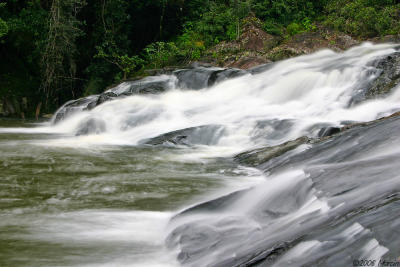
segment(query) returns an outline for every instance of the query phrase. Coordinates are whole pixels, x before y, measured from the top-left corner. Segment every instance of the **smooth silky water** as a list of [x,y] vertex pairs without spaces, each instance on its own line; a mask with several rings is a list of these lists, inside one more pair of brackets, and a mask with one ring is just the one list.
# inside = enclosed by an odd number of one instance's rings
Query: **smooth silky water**
[[[237,168],[231,161],[222,159],[206,159],[199,161],[187,161],[173,159],[178,155],[182,155],[185,151],[174,148],[139,148],[132,146],[125,146],[61,147],[47,144],[67,137],[59,134],[51,134],[1,133],[0,138],[0,182],[0,266],[173,266],[177,264],[173,253],[164,251],[165,227],[173,213],[191,203],[241,187],[261,179],[253,174],[249,177],[249,171],[244,168]],[[0,120],[0,126],[5,127],[38,127],[38,125],[16,121]]]
[[[190,266],[223,265],[225,260],[254,245],[262,248],[260,237],[269,235],[275,241],[291,239],[290,232],[298,234],[328,220],[332,210],[344,209],[351,200],[336,203],[313,188],[308,163],[300,163],[292,169],[270,173],[238,165],[230,157],[240,152],[266,145],[275,145],[305,135],[315,137],[322,125],[340,126],[345,122],[369,121],[400,110],[400,94],[397,88],[384,98],[355,103],[355,96],[363,89],[359,86],[374,79],[374,67],[369,64],[378,58],[395,52],[395,45],[379,45],[365,44],[342,53],[326,50],[310,55],[279,62],[263,73],[235,78],[201,90],[186,90],[173,85],[165,94],[130,96],[105,103],[89,111],[81,110],[53,126],[50,122],[39,124],[7,120],[0,120],[0,266],[176,266],[182,263]],[[212,145],[177,146],[173,145],[155,146],[143,145],[142,140],[172,131],[202,125],[221,125],[225,128],[223,136],[210,135]],[[244,188],[256,188],[235,199],[219,212],[202,212],[184,217],[181,221],[173,216],[191,206]],[[178,255],[180,248],[172,246],[166,250],[165,239],[170,243],[174,236],[166,237],[181,226],[199,225],[204,238],[199,241],[189,231],[181,246],[196,255],[187,261]],[[77,129],[90,117],[104,121],[106,132],[85,136],[76,136]],[[312,240],[297,245],[282,258],[282,266],[292,259],[321,245],[318,241]],[[386,247],[370,243],[370,255],[378,258],[388,251]],[[358,221],[341,231],[348,236],[362,228]],[[292,152],[294,156],[310,149],[311,145],[304,145]],[[386,152],[399,140],[395,140],[371,156]],[[270,210],[264,214],[258,214],[261,206]],[[212,243],[207,239],[221,238]],[[338,144],[337,150],[347,150]]]

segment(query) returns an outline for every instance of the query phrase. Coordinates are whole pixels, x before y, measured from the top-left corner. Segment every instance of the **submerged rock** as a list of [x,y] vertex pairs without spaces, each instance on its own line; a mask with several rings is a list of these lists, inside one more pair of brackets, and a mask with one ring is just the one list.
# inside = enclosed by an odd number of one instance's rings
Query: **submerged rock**
[[139,143],[150,145],[164,145],[168,144],[189,146],[192,145],[213,145],[217,143],[219,139],[223,136],[224,132],[224,127],[220,125],[203,125],[205,126],[192,127],[179,130],[160,135],[156,137],[144,140]]
[[78,127],[75,135],[77,136],[84,135],[98,134],[102,133],[106,131],[106,124],[104,121],[104,120],[97,118],[89,118],[81,123]]

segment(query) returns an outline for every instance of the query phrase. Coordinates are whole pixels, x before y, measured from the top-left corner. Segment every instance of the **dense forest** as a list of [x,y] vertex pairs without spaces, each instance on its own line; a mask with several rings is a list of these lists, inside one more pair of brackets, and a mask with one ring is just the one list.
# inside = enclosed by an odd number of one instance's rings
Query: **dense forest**
[[259,19],[267,33],[284,37],[307,31],[313,31],[317,25],[322,25],[358,38],[366,38],[400,33],[400,2],[395,0],[204,0],[85,0],[7,0],[0,3],[0,105],[13,109],[15,114],[32,117],[41,113],[50,113],[67,100],[101,92],[110,84],[138,75],[145,69],[159,68],[170,65],[180,65],[200,59],[205,50],[223,41],[235,40],[239,36],[244,19],[250,16]]

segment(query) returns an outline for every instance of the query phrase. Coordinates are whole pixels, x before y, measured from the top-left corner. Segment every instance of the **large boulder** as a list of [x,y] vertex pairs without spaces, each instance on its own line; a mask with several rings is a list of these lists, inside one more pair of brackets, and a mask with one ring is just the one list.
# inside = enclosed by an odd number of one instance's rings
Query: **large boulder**
[[55,124],[63,120],[64,120],[72,115],[77,113],[83,110],[87,110],[96,105],[97,101],[98,101],[99,95],[94,95],[70,101],[66,103],[60,108],[56,112],[53,117],[52,123]]
[[97,106],[105,102],[110,101],[116,98],[139,94],[157,94],[162,93],[174,87],[176,81],[174,76],[168,75],[162,75],[158,76],[152,76],[137,80],[133,81],[129,81],[123,82],[101,94],[98,99],[95,106]]
[[226,69],[222,68],[210,67],[196,67],[198,68],[184,69],[175,71],[174,74],[178,80],[178,86],[183,89],[192,89],[196,90],[201,89],[212,86],[218,83],[228,79],[242,76],[250,73],[244,70],[233,68]]
[[214,68],[198,67],[200,68],[186,69],[178,70],[173,73],[177,77],[178,81],[178,87],[182,88],[183,89],[194,89],[196,90],[205,88],[209,86],[209,80],[211,76],[213,73],[223,71],[223,69],[221,68]]

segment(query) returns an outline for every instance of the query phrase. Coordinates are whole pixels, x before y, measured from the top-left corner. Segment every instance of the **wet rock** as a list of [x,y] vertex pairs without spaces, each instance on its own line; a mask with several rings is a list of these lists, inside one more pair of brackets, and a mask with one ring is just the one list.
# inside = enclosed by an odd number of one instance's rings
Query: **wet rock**
[[184,247],[178,255],[178,260],[182,263],[188,263],[200,258],[203,257],[203,253],[210,250],[210,246],[217,245],[220,240],[220,234],[216,230],[209,226],[205,225],[200,226],[196,227],[192,227],[189,225],[184,225],[179,227],[172,233],[168,236],[166,242],[168,247],[172,248],[177,246]]
[[340,132],[341,130],[341,128],[339,127],[333,127],[329,126],[331,127],[327,127],[321,128],[321,129],[318,133],[318,137],[324,137],[331,136],[335,134]]
[[390,55],[383,58],[379,59],[373,63],[378,70],[378,77],[370,84],[368,89],[366,90],[365,95],[367,99],[384,96],[391,92],[392,89],[400,83],[400,51]]
[[211,86],[226,80],[242,76],[250,73],[246,72],[248,71],[232,68],[234,69],[226,69],[219,71],[212,72],[208,80],[208,86]]
[[102,104],[103,103],[110,101],[118,97],[119,96],[112,92],[105,92],[100,95],[95,105],[90,105],[90,107],[88,106],[89,109],[92,109],[97,106]]
[[200,68],[188,69],[178,70],[173,73],[177,77],[178,81],[178,86],[183,89],[192,89],[196,90],[205,88],[209,86],[209,80],[212,74],[216,72],[220,72],[224,70],[225,69],[219,68],[212,68],[198,67]]
[[[197,215],[192,207],[188,217],[173,221],[173,226],[178,225],[171,233],[166,240],[168,247],[180,249],[178,260],[183,264],[194,266],[343,266],[351,265],[353,259],[350,255],[362,255],[367,251],[375,251],[380,248],[385,259],[396,258],[399,244],[397,231],[400,221],[398,214],[400,210],[398,170],[398,152],[392,149],[386,154],[379,153],[372,157],[370,152],[378,148],[390,148],[400,140],[398,134],[400,117],[399,113],[368,123],[361,123],[332,137],[317,139],[313,146],[304,152],[295,154],[285,153],[259,166],[262,171],[268,172],[271,179],[250,189],[242,197],[239,193],[225,199],[233,204],[228,206],[222,197],[213,204],[200,204]],[[261,216],[272,207],[272,211],[280,211],[285,208],[289,213],[281,217]],[[297,171],[301,179],[281,181]],[[292,203],[286,208],[287,197]],[[275,185],[279,185],[279,189],[273,187],[273,191],[268,189]],[[315,209],[310,208],[310,203],[316,204]],[[237,214],[246,209],[242,217]],[[302,254],[306,250],[307,258]]]
[[248,71],[252,74],[255,75],[253,74],[258,74],[266,71],[272,68],[275,65],[272,63],[265,63],[267,64],[262,64],[255,67],[250,68]]
[[77,136],[86,135],[98,134],[102,133],[106,131],[106,126],[105,122],[101,119],[97,118],[90,118],[85,121],[81,123],[78,127],[75,135]]
[[139,80],[131,81],[124,82],[106,91],[104,94],[111,93],[117,96],[128,96],[136,94],[156,94],[164,92],[167,90],[172,88],[175,83],[175,79],[171,76],[165,75],[159,76],[152,76],[144,78]]
[[139,143],[143,144],[152,145],[168,145],[168,144],[189,146],[192,145],[213,145],[217,143],[219,139],[223,136],[224,132],[224,127],[220,125],[203,125],[205,126],[192,127],[179,130],[171,132],[149,139],[143,140]]
[[87,107],[93,107],[96,103],[99,97],[99,95],[92,95],[94,96],[90,96],[74,100],[69,101],[65,104],[57,111],[53,117],[53,122],[51,123],[56,124],[74,114],[83,110],[90,109]]
[[308,143],[311,140],[307,137],[301,137],[295,140],[286,142],[280,145],[275,146],[271,147],[266,147],[245,152],[239,154],[234,157],[235,161],[239,162],[239,163],[251,166],[256,166],[266,162],[271,159],[279,156],[289,151],[294,149],[300,145]]
[[177,219],[183,216],[189,215],[194,213],[209,212],[216,212],[232,204],[233,202],[241,197],[249,191],[247,190],[240,190],[218,198],[198,204],[185,210],[181,212],[177,215],[173,217],[173,220]]

